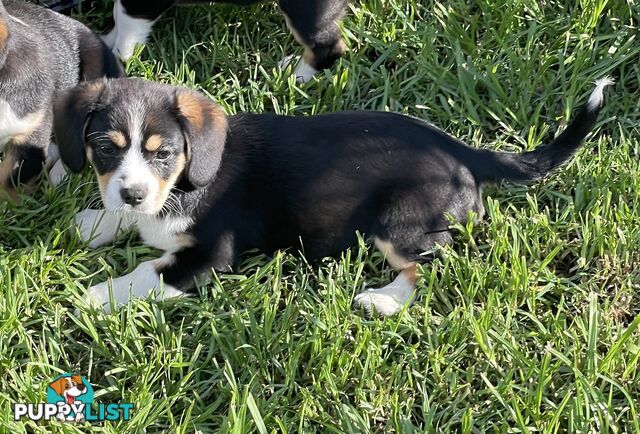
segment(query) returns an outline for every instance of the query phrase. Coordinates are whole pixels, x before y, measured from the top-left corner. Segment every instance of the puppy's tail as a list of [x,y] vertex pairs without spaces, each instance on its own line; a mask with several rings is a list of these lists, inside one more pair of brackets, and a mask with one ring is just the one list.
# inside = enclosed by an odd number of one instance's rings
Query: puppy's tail
[[585,138],[595,125],[604,100],[603,91],[605,87],[614,83],[610,76],[596,80],[595,87],[586,103],[562,133],[549,144],[543,145],[531,152],[517,153],[511,153],[487,151],[481,151],[486,154],[479,161],[476,179],[480,182],[493,182],[503,180],[519,182],[534,181],[540,179],[569,159],[580,146]]

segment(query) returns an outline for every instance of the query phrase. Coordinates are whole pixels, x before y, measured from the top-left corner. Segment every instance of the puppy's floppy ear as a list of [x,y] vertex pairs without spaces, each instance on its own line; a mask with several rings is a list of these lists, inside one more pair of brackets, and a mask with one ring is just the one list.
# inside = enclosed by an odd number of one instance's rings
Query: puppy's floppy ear
[[49,384],[49,385],[58,395],[62,395],[66,382],[66,378],[61,378]]
[[227,122],[225,113],[220,106],[199,93],[186,89],[180,89],[176,91],[175,102],[178,120],[180,121],[187,144],[187,155],[188,163],[185,170],[186,178],[194,187],[199,188],[206,186],[213,181],[219,168],[221,161],[227,134]]
[[64,94],[57,100],[54,106],[54,127],[56,143],[59,148],[62,161],[73,172],[80,172],[86,163],[85,131],[91,115],[95,110],[106,85],[106,80],[97,80],[92,82],[82,83]]

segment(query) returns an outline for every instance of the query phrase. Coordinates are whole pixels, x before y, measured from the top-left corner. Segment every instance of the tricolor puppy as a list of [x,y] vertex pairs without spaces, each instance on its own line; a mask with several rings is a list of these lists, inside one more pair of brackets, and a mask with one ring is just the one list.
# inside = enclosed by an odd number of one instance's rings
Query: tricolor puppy
[[[447,213],[464,223],[470,211],[483,215],[482,186],[504,180],[520,182],[537,181],[571,157],[595,123],[609,79],[600,80],[585,106],[557,139],[531,152],[509,153],[471,148],[420,119],[385,112],[357,111],[298,117],[257,114],[226,115],[216,103],[191,90],[140,80],[115,79],[82,84],[67,94],[56,107],[56,131],[63,161],[75,173],[90,161],[96,173],[106,211],[84,210],[76,216],[83,236],[93,247],[112,241],[119,231],[135,225],[146,243],[167,252],[161,258],[140,264],[132,273],[90,288],[88,298],[108,308],[111,284],[116,305],[126,304],[130,296],[144,297],[154,288],[157,296],[172,297],[192,288],[196,276],[212,268],[223,273],[230,270],[241,252],[255,248],[268,252],[289,248],[300,248],[308,258],[319,258],[337,253],[357,243],[356,231],[366,234],[400,275],[386,287],[368,290],[356,296],[356,304],[389,316],[413,300],[417,264],[429,261],[438,245],[452,242]],[[165,292],[160,291],[161,275]]]
[[[47,158],[53,163],[57,158],[57,149],[50,147],[53,117],[52,112],[53,99],[61,92],[74,86],[82,79],[94,79],[105,76],[115,77],[121,75],[121,68],[114,56],[95,34],[79,22],[39,6],[19,0],[0,0],[0,152],[5,151],[0,166],[0,191],[15,199],[17,185],[30,183],[39,175]],[[52,173],[53,182],[59,181],[64,174],[62,165],[58,164]]]
[[[304,82],[309,81],[317,71],[330,67],[346,50],[338,26],[348,0],[279,0],[279,5],[288,27],[298,43],[304,47],[304,55],[294,71],[298,80]],[[136,44],[143,44],[151,32],[152,26],[162,13],[177,3],[210,3],[212,0],[116,0],[114,10],[115,28],[104,39],[114,52],[126,60],[132,55]],[[221,3],[232,3],[242,5],[256,3],[262,0],[217,0]],[[286,67],[294,59],[290,55],[281,62],[281,66]]]

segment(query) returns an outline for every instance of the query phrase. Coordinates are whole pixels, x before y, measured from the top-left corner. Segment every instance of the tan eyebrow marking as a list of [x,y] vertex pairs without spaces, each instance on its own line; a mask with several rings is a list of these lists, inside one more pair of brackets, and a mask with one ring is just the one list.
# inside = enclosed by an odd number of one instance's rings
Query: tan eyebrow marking
[[116,130],[112,130],[107,133],[107,135],[113,143],[117,146],[123,149],[126,145],[126,139],[123,133],[119,131]]
[[108,172],[104,174],[101,174],[103,175],[98,174],[98,180],[99,188],[102,194],[104,195],[109,182],[113,175],[113,172]]
[[9,37],[9,32],[8,23],[4,20],[0,22],[0,49],[4,49],[6,45],[7,41]]
[[152,134],[146,141],[145,145],[145,149],[150,152],[154,152],[155,151],[162,145],[163,141],[162,137],[158,134]]

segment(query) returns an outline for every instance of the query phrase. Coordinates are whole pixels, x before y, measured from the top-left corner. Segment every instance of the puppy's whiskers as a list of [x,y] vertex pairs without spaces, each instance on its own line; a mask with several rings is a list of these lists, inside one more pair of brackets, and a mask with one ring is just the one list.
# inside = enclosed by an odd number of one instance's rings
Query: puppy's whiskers
[[165,202],[161,211],[166,215],[184,215],[184,209],[182,203],[177,195],[172,192],[170,192]]
[[97,193],[93,193],[89,196],[88,201],[86,207],[90,209],[96,207],[100,206],[101,202],[102,202],[102,198],[99,192],[95,192]]

